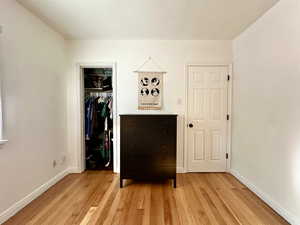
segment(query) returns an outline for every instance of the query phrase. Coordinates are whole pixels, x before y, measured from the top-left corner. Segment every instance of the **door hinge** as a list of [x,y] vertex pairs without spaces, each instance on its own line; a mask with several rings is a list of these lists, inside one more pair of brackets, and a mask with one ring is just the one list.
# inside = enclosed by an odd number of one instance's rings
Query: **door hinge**
[[228,121],[230,119],[230,115],[228,113],[226,118],[227,118]]
[[230,75],[227,75],[227,80],[230,81]]
[[230,158],[229,157],[228,153],[226,153],[226,159]]

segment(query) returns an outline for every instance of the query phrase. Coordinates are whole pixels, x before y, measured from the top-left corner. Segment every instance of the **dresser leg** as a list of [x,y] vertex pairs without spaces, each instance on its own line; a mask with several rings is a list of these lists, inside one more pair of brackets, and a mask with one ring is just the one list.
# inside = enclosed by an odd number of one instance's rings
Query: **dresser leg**
[[176,178],[174,178],[173,181],[173,187],[176,188],[177,186]]
[[123,180],[124,179],[120,178],[120,188],[123,188]]

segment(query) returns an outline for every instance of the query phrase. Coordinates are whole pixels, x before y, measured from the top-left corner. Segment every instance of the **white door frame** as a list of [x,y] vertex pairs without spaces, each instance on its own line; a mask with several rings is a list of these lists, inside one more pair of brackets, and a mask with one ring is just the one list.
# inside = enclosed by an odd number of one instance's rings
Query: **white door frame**
[[82,72],[82,68],[112,68],[112,76],[113,98],[113,128],[114,132],[113,139],[113,170],[116,174],[119,170],[119,163],[118,144],[117,139],[118,135],[117,122],[117,73],[117,66],[115,62],[94,62],[90,63],[77,63],[77,68],[78,80],[80,87],[79,92],[80,102],[77,109],[80,113],[79,121],[80,127],[79,125],[80,131],[80,148],[76,148],[80,151],[76,153],[79,158],[78,163],[80,172],[83,172],[85,169],[85,137],[84,132],[85,134],[84,113],[84,80]]
[[189,67],[194,66],[224,66],[228,67],[228,71],[230,78],[228,85],[228,107],[227,114],[228,114],[230,118],[228,122],[227,130],[227,134],[226,153],[228,154],[228,158],[226,161],[226,171],[229,171],[231,167],[231,141],[232,119],[232,96],[233,90],[232,92],[233,87],[232,83],[233,79],[233,64],[229,63],[187,63],[185,66],[185,101],[186,107],[185,105],[184,134],[184,172],[191,172],[188,169],[188,129],[187,125],[189,121],[188,120],[188,93],[189,71]]

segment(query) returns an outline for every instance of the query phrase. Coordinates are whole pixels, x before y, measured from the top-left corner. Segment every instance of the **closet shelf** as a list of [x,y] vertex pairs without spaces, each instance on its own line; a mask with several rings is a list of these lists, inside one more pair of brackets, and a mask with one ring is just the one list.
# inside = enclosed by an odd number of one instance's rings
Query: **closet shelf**
[[85,91],[90,92],[112,92],[112,90],[103,90],[103,88],[85,88]]
[[112,74],[87,74],[88,77],[112,77]]

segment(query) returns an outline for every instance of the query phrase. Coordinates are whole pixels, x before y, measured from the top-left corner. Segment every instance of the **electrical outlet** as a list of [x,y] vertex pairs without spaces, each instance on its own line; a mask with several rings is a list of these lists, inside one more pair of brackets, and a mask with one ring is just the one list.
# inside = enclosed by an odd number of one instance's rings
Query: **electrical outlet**
[[53,160],[53,167],[54,169],[57,165],[57,164],[56,160]]

